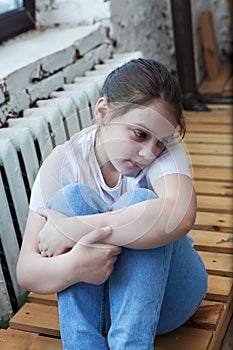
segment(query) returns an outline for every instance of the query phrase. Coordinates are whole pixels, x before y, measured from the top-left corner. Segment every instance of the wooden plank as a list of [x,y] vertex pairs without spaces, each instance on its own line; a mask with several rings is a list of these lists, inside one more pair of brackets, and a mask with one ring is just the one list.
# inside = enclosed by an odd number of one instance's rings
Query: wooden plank
[[197,194],[206,194],[222,196],[228,196],[232,197],[233,195],[233,183],[229,181],[223,182],[214,181],[208,180],[209,181],[203,180],[199,180],[195,179],[194,182],[195,189]]
[[28,302],[33,302],[39,304],[43,304],[52,306],[56,306],[57,304],[57,296],[56,294],[52,294],[46,295],[35,293],[30,293],[28,296]]
[[[192,166],[206,166],[213,167],[232,168],[233,166],[233,160],[232,156],[222,155],[209,155],[197,154],[199,155],[193,154],[191,157],[191,162]],[[214,171],[214,169],[211,170]]]
[[40,336],[32,333],[14,330],[8,328],[8,330],[0,329],[0,349],[3,350],[39,350],[43,349],[48,350],[62,350],[62,344],[60,339],[53,338],[49,337]]
[[230,144],[232,145],[233,144],[232,135],[230,134],[208,133],[195,133],[189,132],[189,130],[188,129],[184,139],[184,142],[193,142],[205,144]]
[[195,143],[185,143],[185,146],[186,150],[189,154],[190,155],[195,154],[199,154],[226,155],[231,155],[231,157],[233,153],[233,149],[232,145],[225,144],[206,144],[203,148],[203,144]]
[[157,336],[155,342],[155,350],[207,350],[213,336],[213,332],[211,331],[188,327],[181,327],[173,331],[163,335]]
[[222,63],[220,66],[220,71],[218,76],[215,80],[209,81],[206,79],[200,84],[199,89],[198,88],[200,94],[205,94],[222,95],[224,90],[224,87],[231,76],[232,74],[232,64],[227,62],[228,63]]
[[224,124],[218,125],[220,124],[206,123],[189,123],[187,126],[187,132],[196,133],[211,133],[228,134],[232,134],[233,130],[232,129],[232,125],[230,124]]
[[209,167],[205,166],[198,166],[194,165],[196,166],[192,166],[192,171],[194,179],[206,180],[219,181],[225,181],[232,182],[233,180],[233,173],[231,168],[225,168],[225,169],[218,167],[220,168],[214,168],[214,170]]
[[198,309],[195,313],[185,324],[186,325],[184,326],[195,327],[208,330],[216,330],[221,315],[224,309],[225,305],[224,303],[220,302],[210,301],[204,300],[201,304]]
[[207,11],[200,13],[199,19],[200,31],[203,49],[204,53],[205,65],[207,72],[208,80],[212,81],[213,80],[219,77],[219,66],[218,50],[216,42],[215,33],[214,31],[211,12]]
[[229,277],[220,276],[212,275],[209,274],[208,279],[208,289],[206,295],[206,300],[220,301],[225,302],[231,302],[233,295],[233,278]]
[[232,214],[217,213],[201,212],[197,212],[197,214],[194,228],[197,229],[201,229],[199,228],[209,231],[226,232],[230,233],[233,232],[233,229]]
[[232,112],[233,108],[233,105],[231,104],[221,104],[223,103],[219,104],[210,103],[208,104],[207,102],[207,107],[211,109],[214,109],[216,111],[222,111],[231,110]]
[[212,252],[199,251],[199,256],[203,259],[206,269],[209,275],[210,274],[224,276],[229,277],[233,277],[233,261],[232,256],[231,254],[227,254]]
[[199,123],[197,124],[205,123],[209,123],[221,125],[223,124],[227,124],[232,125],[233,120],[232,113],[232,109],[226,109],[222,110],[215,110],[204,112],[184,111],[184,114],[187,125],[194,123]]
[[197,195],[197,206],[198,210],[202,210],[210,212],[214,212],[212,211],[219,212],[232,213],[233,211],[233,205],[232,198],[230,197],[223,197],[217,196],[211,195],[213,196],[205,195]]
[[225,233],[212,231],[196,230],[191,230],[190,233],[194,240],[194,245],[196,249],[196,250],[209,251],[221,253],[233,254],[233,241],[226,241],[232,239],[233,239],[233,234],[231,233]]
[[26,303],[14,316],[10,321],[10,327],[13,329],[26,331],[31,332],[44,334],[45,335],[60,336],[58,312],[57,307],[33,303]]
[[216,330],[213,334],[213,338],[212,339],[209,347],[208,350],[219,350],[220,347],[229,323],[232,316],[233,306],[233,302],[226,304],[221,316],[218,326]]

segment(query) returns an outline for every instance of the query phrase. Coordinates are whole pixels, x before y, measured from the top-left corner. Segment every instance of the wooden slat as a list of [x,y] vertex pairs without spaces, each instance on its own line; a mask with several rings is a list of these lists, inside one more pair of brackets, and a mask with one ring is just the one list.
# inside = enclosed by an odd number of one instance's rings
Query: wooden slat
[[199,229],[201,228],[208,231],[227,232],[233,232],[233,229],[232,214],[217,213],[203,212],[197,212],[196,220],[195,225],[195,229]]
[[222,196],[228,196],[232,197],[233,195],[233,183],[229,181],[222,182],[206,180],[194,180],[194,184],[195,188],[197,194],[206,194]]
[[208,104],[207,102],[207,107],[211,108],[209,109],[214,109],[216,111],[220,111],[220,112],[228,110],[232,110],[233,109],[233,105],[231,104],[226,104],[222,103],[220,104],[210,103]]
[[220,168],[215,167],[214,169],[209,168],[211,167],[204,166],[200,166],[194,165],[196,166],[192,166],[192,169],[194,180],[196,179],[207,180],[219,181],[219,182],[223,181],[227,181],[232,182],[233,180],[232,168]]
[[233,261],[232,256],[231,254],[227,254],[211,252],[199,251],[199,254],[203,260],[207,271],[210,274],[224,276],[233,277]]
[[31,303],[26,303],[15,315],[10,321],[10,325],[11,329],[23,330],[25,331],[37,333],[46,334],[44,335],[60,336],[59,324],[58,313],[57,307],[39,304]]
[[192,155],[193,154],[204,154],[223,155],[231,155],[231,157],[233,153],[233,149],[232,145],[228,144],[221,144],[217,145],[213,144],[206,144],[203,148],[203,144],[193,143],[187,143],[189,142],[185,143],[185,148],[188,153],[188,154]]
[[194,229],[190,231],[191,236],[193,237],[196,250],[208,251],[213,252],[224,253],[233,254],[233,241],[226,241],[233,238],[233,234],[231,233],[225,233],[212,231],[196,230],[195,231]]
[[6,330],[2,329],[0,331],[0,349],[3,350],[43,350],[41,349],[48,350],[62,350],[62,344],[60,339],[53,338],[49,337],[39,336],[39,335],[27,332],[9,329]]
[[233,208],[232,203],[233,205],[232,198],[230,197],[223,197],[217,196],[211,195],[213,196],[205,195],[198,195],[197,198],[197,206],[198,210],[204,210],[210,212],[216,211],[219,212],[231,213],[233,212]]
[[185,326],[189,326],[210,330],[216,330],[221,314],[225,307],[225,304],[221,302],[210,301],[204,300],[201,304],[198,309],[192,317],[186,322]]
[[204,123],[200,123],[202,124],[196,123],[189,123],[187,126],[187,132],[196,133],[211,133],[228,134],[232,134],[232,125],[228,124],[224,124],[218,125],[220,124]]
[[[197,154],[199,155],[193,154],[191,157],[191,162],[192,166],[206,166],[213,167],[232,168],[233,166],[233,160],[232,156],[222,155],[209,155]],[[214,171],[214,170],[215,169],[211,170]]]
[[196,328],[186,327],[181,327],[176,330],[167,334],[163,335],[157,336],[155,343],[155,350],[207,350],[213,336],[213,332],[211,331]]
[[214,110],[206,112],[202,112],[186,111],[184,112],[185,118],[187,125],[191,124],[192,123],[199,123],[197,124],[204,123],[218,124],[221,127],[222,124],[228,124],[232,125],[233,119],[232,112],[233,108],[231,109],[223,109],[219,111],[220,110]]
[[43,304],[52,306],[56,306],[57,304],[57,295],[55,294],[44,295],[36,293],[30,293],[28,297],[28,302],[31,302],[39,304]]
[[232,303],[225,304],[225,306],[220,319],[218,326],[216,330],[213,334],[213,338],[212,339],[209,347],[208,350],[219,350],[225,333],[227,329],[229,323],[232,316],[233,307],[233,303],[231,302]]
[[202,132],[197,133],[193,133],[188,130],[185,136],[184,141],[185,142],[193,142],[207,144],[205,143],[212,144],[233,144],[232,135],[230,134],[208,133],[200,133]]
[[206,299],[209,300],[226,302],[230,303],[232,301],[233,293],[233,278],[231,277],[218,276],[214,275],[209,275],[208,278],[208,288],[206,296]]

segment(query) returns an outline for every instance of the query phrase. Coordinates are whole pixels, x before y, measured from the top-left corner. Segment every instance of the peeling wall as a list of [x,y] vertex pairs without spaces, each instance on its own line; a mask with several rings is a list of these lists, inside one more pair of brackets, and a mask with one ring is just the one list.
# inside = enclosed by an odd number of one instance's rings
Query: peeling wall
[[[173,37],[172,17],[171,13],[170,0],[136,0],[132,1],[128,0],[111,0],[111,15],[113,30],[113,35],[117,42],[117,50],[121,51],[132,50],[141,50],[146,58],[155,58],[168,65],[171,69],[175,69],[175,51]],[[228,0],[191,0],[191,8],[192,14],[196,76],[197,83],[200,82],[205,74],[205,69],[201,41],[199,23],[198,19],[201,12],[206,11],[211,11],[213,18],[213,22],[219,53],[220,60],[223,60],[232,53],[233,48],[232,35],[232,27],[228,4]]]
[[[175,53],[173,34],[172,18],[170,0],[112,0],[108,1],[100,0],[87,0],[84,2],[80,0],[36,0],[37,14],[37,23],[41,26],[51,26],[59,24],[67,25],[84,24],[91,24],[100,22],[110,28],[111,38],[116,44],[116,50],[119,52],[134,51],[141,51],[145,57],[151,58],[155,58],[171,68],[171,70],[176,70]],[[205,68],[201,43],[199,23],[198,19],[201,12],[206,11],[211,11],[213,18],[213,22],[219,54],[220,60],[223,60],[232,53],[233,49],[232,34],[232,25],[229,10],[228,0],[190,0],[192,9],[195,64],[197,84],[201,81],[205,75]]]
[[108,21],[110,17],[110,12],[109,8],[110,2],[102,0],[84,0],[86,1],[78,0],[36,0],[36,20],[38,25],[44,27],[48,27],[56,25],[84,25],[95,24],[93,23]]
[[154,58],[171,67],[175,67],[175,54],[173,36],[172,22],[170,4],[169,0],[160,1],[148,0],[147,1],[139,0],[132,1],[128,0],[111,0],[111,16],[113,28],[113,35],[117,42],[117,49],[122,52],[129,50],[141,50],[144,56],[148,58]]

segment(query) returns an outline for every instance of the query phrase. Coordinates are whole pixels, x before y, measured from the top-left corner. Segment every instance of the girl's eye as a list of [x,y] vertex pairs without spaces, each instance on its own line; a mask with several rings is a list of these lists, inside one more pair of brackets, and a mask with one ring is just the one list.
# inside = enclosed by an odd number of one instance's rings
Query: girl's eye
[[140,139],[145,139],[147,135],[146,134],[146,133],[142,131],[137,130],[135,131],[134,132],[135,136]]

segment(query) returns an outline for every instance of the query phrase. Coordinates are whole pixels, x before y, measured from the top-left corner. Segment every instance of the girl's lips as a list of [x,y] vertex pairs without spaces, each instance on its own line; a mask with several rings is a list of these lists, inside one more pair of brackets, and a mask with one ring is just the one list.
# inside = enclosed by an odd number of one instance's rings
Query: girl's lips
[[135,167],[139,169],[142,169],[144,167],[142,165],[138,163],[131,160],[130,159],[131,164]]

